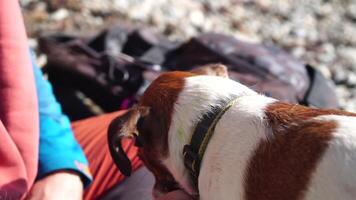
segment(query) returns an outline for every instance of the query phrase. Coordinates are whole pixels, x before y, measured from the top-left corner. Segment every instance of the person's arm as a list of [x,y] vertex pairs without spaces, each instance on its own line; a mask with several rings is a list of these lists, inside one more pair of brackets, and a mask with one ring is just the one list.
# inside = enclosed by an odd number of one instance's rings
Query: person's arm
[[37,170],[38,142],[38,116],[37,103],[34,80],[29,56],[27,39],[18,1],[0,0],[0,173],[0,199],[20,199],[34,182]]
[[31,192],[32,197],[34,192],[33,190],[43,192],[41,190],[45,187],[51,187],[53,191],[50,192],[55,196],[55,191],[62,193],[59,197],[63,198],[63,189],[73,194],[73,188],[77,188],[78,184],[69,184],[67,180],[75,182],[80,181],[81,187],[81,191],[76,190],[82,194],[83,185],[86,186],[91,182],[91,175],[88,166],[88,162],[80,146],[74,137],[68,117],[62,113],[61,108],[54,95],[50,84],[43,76],[41,71],[37,66],[32,56],[32,64],[35,77],[40,119],[40,133],[39,164],[37,180]]

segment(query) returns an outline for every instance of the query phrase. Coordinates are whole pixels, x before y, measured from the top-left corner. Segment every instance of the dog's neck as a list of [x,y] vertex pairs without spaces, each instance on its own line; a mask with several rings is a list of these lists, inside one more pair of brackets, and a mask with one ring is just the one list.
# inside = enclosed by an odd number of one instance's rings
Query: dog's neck
[[203,118],[196,124],[189,144],[185,145],[183,151],[184,163],[186,168],[190,173],[191,177],[191,181],[194,185],[194,186],[198,188],[198,179],[200,172],[201,164],[204,157],[205,152],[210,140],[213,136],[215,132],[216,126],[219,121],[230,108],[234,107],[239,98],[242,98],[246,96],[239,97],[231,97],[228,102],[222,101],[218,107],[213,107],[211,111],[204,113]]
[[[178,99],[174,106],[174,111],[168,137],[169,155],[163,162],[172,173],[175,178],[187,192],[194,194],[197,190],[193,187],[189,171],[184,167],[183,154],[184,145],[189,144],[196,124],[200,121],[207,112],[210,112],[213,107],[219,106],[223,99],[225,102],[232,98],[237,98],[237,102],[235,106],[240,107],[241,111],[240,115],[243,116],[248,112],[253,115],[259,100],[264,106],[266,101],[272,101],[271,99],[259,95],[245,86],[228,79],[217,77],[196,76],[187,78],[183,89],[179,95]],[[256,118],[262,117],[256,115]],[[253,103],[250,102],[253,98]]]

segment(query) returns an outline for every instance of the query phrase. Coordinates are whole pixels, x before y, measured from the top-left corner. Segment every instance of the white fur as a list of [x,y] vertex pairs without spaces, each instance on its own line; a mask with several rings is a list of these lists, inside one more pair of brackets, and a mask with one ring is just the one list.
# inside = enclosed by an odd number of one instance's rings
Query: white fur
[[[185,144],[189,144],[194,127],[203,114],[210,110],[213,105],[217,104],[221,98],[225,98],[229,99],[233,95],[238,97],[237,103],[225,113],[217,125],[213,136],[209,143],[205,153],[199,178],[200,199],[237,199],[242,196],[243,189],[242,185],[243,181],[243,173],[250,155],[261,138],[266,138],[266,134],[263,110],[267,105],[276,100],[259,95],[245,86],[231,80],[219,77],[209,76],[194,76],[186,79],[185,87],[179,96],[174,108],[172,123],[170,127],[168,139],[169,147],[169,156],[163,162],[172,173],[174,177],[188,192],[193,193],[192,188],[189,184],[190,177],[184,165],[182,153]],[[229,191],[232,193],[222,192],[222,185],[225,191]],[[233,175],[230,171],[234,171]]]
[[317,168],[310,183],[305,199],[311,199],[336,200],[334,199],[352,200],[356,199],[356,118],[353,117],[329,115],[327,116],[321,116],[316,118],[317,120],[336,121],[338,125],[338,127],[334,134],[329,146]]
[[[184,145],[190,143],[191,136],[195,125],[206,112],[222,98],[229,98],[233,95],[238,96],[237,103],[226,112],[217,124],[214,134],[208,145],[202,162],[199,179],[199,185],[200,199],[204,200],[229,199],[243,199],[244,187],[244,174],[249,160],[261,139],[268,139],[271,133],[266,121],[264,111],[267,106],[276,100],[258,94],[245,86],[231,80],[219,77],[207,76],[194,76],[186,79],[186,84],[175,105],[172,121],[169,131],[168,141],[169,145],[169,156],[161,161],[172,173],[174,177],[186,191],[192,194],[193,190],[189,183],[190,178],[188,172],[185,168],[182,153]],[[311,120],[335,121],[338,125],[329,146],[318,165],[312,177],[304,198],[316,200],[323,199],[356,199],[356,117],[325,115]]]
[[255,95],[241,98],[234,107],[227,111],[216,126],[216,130],[213,137],[209,142],[210,147],[206,150],[199,179],[199,191],[208,191],[207,193],[201,192],[201,199],[242,199],[244,190],[243,186],[244,180],[244,175],[248,162],[256,147],[262,139],[267,139],[269,131],[266,127],[266,123],[264,120],[264,108],[274,100]]

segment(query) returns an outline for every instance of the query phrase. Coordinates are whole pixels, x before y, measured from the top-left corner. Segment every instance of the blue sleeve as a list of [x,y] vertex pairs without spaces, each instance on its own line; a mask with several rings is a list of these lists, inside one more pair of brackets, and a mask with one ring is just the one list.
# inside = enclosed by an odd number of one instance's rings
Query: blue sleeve
[[50,173],[60,170],[72,170],[81,175],[85,187],[91,182],[92,178],[88,166],[88,162],[80,146],[74,137],[68,117],[63,114],[61,108],[54,95],[50,83],[43,76],[42,72],[37,66],[34,60],[34,56],[32,56],[32,63],[35,77],[40,119],[40,130],[39,161],[38,178],[42,178]]

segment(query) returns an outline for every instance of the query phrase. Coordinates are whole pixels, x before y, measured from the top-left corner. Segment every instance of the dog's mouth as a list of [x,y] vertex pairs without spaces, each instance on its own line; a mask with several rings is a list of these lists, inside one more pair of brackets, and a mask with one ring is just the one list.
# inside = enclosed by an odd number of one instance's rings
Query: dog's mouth
[[176,190],[169,192],[170,193],[162,194],[156,193],[156,191],[153,192],[153,199],[156,200],[161,199],[159,198],[164,197],[164,199],[172,199],[170,198],[178,199],[182,199],[197,200],[200,198],[196,197],[190,195],[184,191],[182,190]]
[[159,198],[165,197],[165,199],[168,199],[172,197],[180,199],[198,200],[199,198],[199,196],[198,195],[194,195],[190,194],[183,189],[177,189],[171,190],[168,192],[164,192],[158,189],[154,188],[153,191],[153,199],[156,200],[161,199]]

